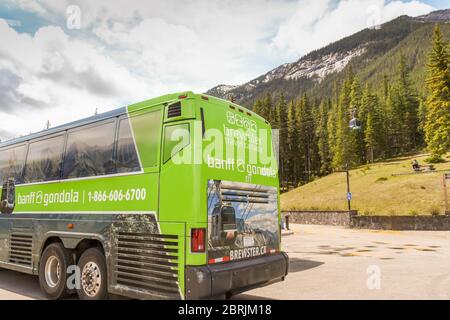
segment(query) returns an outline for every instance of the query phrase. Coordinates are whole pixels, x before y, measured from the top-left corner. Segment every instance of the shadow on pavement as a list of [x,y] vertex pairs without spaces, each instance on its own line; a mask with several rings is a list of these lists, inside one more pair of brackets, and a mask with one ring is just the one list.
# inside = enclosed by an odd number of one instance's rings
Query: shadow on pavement
[[325,263],[311,260],[307,260],[296,258],[290,258],[289,271],[289,273],[293,273],[303,271],[317,267]]
[[[8,270],[4,269],[0,269],[0,289],[12,292],[25,298],[38,299],[44,299],[43,294],[41,293],[37,276],[22,273]],[[0,297],[4,299],[8,299],[8,297]]]
[[[46,299],[40,290],[38,278],[39,277],[31,275],[3,269],[0,269],[0,289],[11,292],[29,299]],[[321,262],[296,258],[290,258],[289,273],[293,273],[315,268],[323,264],[323,262]],[[273,300],[266,297],[243,293],[231,298],[234,300]],[[72,295],[64,299],[72,300],[73,299],[77,299],[76,295]],[[120,300],[125,299],[122,297],[114,297],[113,300]],[[0,299],[8,299],[8,297],[0,297]]]

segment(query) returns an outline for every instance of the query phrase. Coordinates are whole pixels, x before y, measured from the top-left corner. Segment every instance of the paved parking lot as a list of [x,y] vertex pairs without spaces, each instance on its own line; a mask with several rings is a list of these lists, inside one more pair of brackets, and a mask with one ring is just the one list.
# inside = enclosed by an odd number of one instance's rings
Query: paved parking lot
[[[285,282],[274,284],[270,286],[249,291],[247,294],[253,298],[266,297],[281,299],[450,299],[450,232],[418,231],[405,232],[391,231],[351,230],[338,227],[322,226],[292,225],[296,234],[283,238],[284,248],[291,258],[290,273]],[[380,279],[378,284],[375,278],[379,271]],[[246,298],[245,294],[235,298]]]
[[[232,299],[450,299],[450,232],[412,232],[351,230],[338,227],[322,226],[292,225],[295,234],[283,238],[283,246],[291,258],[290,273],[285,281],[266,287],[253,290],[237,296]],[[36,277],[0,269],[0,299],[43,299]]]

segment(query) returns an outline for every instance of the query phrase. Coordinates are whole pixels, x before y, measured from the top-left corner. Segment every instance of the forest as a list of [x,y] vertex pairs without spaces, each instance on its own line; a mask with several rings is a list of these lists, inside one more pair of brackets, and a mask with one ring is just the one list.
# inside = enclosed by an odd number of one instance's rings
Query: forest
[[396,59],[398,63],[394,75],[383,74],[383,80],[375,89],[373,85],[361,81],[356,70],[351,64],[347,67],[345,79],[336,81],[327,96],[313,99],[305,93],[298,99],[287,100],[285,94],[274,94],[267,92],[264,97],[255,101],[252,109],[271,123],[273,129],[279,129],[279,165],[280,181],[282,188],[296,187],[333,172],[402,155],[423,151],[429,152],[428,163],[444,162],[443,156],[450,148],[450,54],[448,44],[443,37],[440,27],[436,25],[432,38],[432,45],[427,57],[426,80],[418,86],[425,88],[419,92],[411,76],[411,69],[405,56],[401,51]]

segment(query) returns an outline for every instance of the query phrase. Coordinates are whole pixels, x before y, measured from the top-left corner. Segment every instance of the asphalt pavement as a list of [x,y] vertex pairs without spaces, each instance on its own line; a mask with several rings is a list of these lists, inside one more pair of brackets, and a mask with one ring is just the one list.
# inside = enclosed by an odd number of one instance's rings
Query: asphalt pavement
[[[450,299],[450,232],[440,231],[385,231],[353,230],[340,227],[303,225],[290,224],[293,234],[283,237],[283,247],[290,257],[290,272],[285,281],[249,291],[233,297],[233,299],[343,299],[347,300],[362,299]],[[45,299],[40,291],[37,277],[0,269],[0,299]]]

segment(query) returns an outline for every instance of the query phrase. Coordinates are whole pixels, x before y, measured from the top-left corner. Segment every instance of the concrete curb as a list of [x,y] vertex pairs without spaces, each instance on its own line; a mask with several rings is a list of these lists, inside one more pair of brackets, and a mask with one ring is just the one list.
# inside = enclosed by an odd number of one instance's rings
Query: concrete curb
[[281,237],[289,236],[294,234],[294,231],[290,230],[282,230],[281,235],[283,236]]

